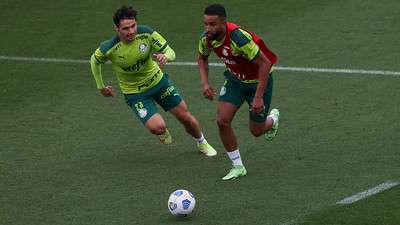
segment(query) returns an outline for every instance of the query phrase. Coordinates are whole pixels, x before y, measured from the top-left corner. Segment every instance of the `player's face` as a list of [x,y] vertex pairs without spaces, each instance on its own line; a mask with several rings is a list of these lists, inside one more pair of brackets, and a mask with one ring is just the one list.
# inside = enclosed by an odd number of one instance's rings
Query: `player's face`
[[224,38],[226,29],[225,20],[224,18],[220,18],[219,16],[215,15],[204,15],[204,23],[206,35],[209,40],[221,40]]
[[119,26],[116,26],[115,28],[122,42],[131,42],[134,38],[137,33],[137,23],[135,19],[122,19],[124,20],[120,20],[120,22]]

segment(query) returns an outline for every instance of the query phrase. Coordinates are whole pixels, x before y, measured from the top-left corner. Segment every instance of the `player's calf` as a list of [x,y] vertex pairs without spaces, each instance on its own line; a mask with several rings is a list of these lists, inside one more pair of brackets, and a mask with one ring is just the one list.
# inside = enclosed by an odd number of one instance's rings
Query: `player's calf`
[[[272,126],[272,121],[265,120],[267,121],[263,122],[260,122],[262,123],[251,121],[250,120],[250,125],[249,127],[250,131],[253,136],[257,137],[261,136],[270,129],[271,129]],[[271,124],[269,124],[270,122]]]
[[266,129],[258,128],[250,128],[250,131],[253,136],[258,137],[264,134],[265,130]]

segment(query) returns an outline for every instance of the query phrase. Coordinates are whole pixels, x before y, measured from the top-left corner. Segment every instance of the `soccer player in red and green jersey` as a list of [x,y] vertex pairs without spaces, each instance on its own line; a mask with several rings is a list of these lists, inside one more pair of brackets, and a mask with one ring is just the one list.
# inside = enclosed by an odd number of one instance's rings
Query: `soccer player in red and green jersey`
[[168,144],[172,142],[172,138],[166,126],[165,120],[158,112],[155,102],[159,105],[166,111],[168,111],[176,117],[184,126],[186,130],[191,136],[197,140],[198,150],[208,156],[213,156],[218,153],[208,144],[195,117],[188,110],[187,105],[166,73],[163,73],[160,68],[168,62],[175,59],[175,53],[162,36],[156,31],[149,27],[137,24],[137,11],[131,7],[123,6],[118,9],[114,15],[114,27],[117,34],[110,39],[102,43],[91,57],[91,68],[98,88],[101,94],[106,97],[114,95],[112,87],[104,85],[101,72],[101,65],[110,60],[117,76],[121,90],[124,95],[126,103],[130,106],[132,110],[151,133],[157,135],[161,143]]
[[212,51],[224,62],[227,69],[224,73],[226,79],[224,84],[220,91],[218,104],[217,121],[220,137],[230,159],[233,165],[228,174],[221,179],[226,180],[236,179],[241,176],[245,176],[247,172],[243,164],[234,131],[230,125],[237,111],[245,100],[248,104],[250,117],[249,128],[252,134],[257,137],[264,134],[266,140],[272,140],[277,134],[279,123],[279,109],[274,109],[267,115],[270,106],[273,82],[271,73],[273,66],[277,60],[277,56],[267,48],[262,40],[256,35],[239,27],[235,24],[226,21],[226,12],[224,7],[219,4],[213,4],[204,9],[204,21],[205,31],[201,37],[199,43],[199,53],[198,62],[204,96],[209,99],[213,100],[215,93],[208,80],[209,71],[208,62],[208,57]]

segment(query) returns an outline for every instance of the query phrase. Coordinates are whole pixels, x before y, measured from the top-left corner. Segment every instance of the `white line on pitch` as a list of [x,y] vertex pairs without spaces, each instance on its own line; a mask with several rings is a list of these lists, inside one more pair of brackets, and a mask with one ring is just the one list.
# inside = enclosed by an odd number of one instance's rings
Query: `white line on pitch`
[[362,192],[356,194],[349,197],[343,199],[343,200],[336,202],[336,204],[351,204],[358,201],[368,197],[376,194],[394,187],[400,184],[399,182],[389,181],[387,181],[377,186]]
[[[400,76],[400,72],[396,71],[378,70],[351,69],[342,69],[320,68],[298,67],[275,66],[275,70],[289,71],[298,72],[306,72],[329,73],[333,73],[356,74],[362,74],[381,75],[396,76]],[[89,60],[70,59],[54,58],[30,57],[5,56],[0,55],[0,60],[19,61],[29,61],[44,62],[65,63],[69,63],[84,64],[89,63]],[[194,62],[171,62],[167,65],[180,66],[195,66],[198,64]],[[211,66],[223,67],[225,65],[221,63],[210,63],[210,67]]]
[[[358,201],[379,193],[386,190],[390,189],[400,184],[400,182],[391,181],[387,181],[367,190],[362,192],[360,192],[335,203],[335,204],[342,205],[346,205],[351,204]],[[293,219],[289,221],[281,224],[279,225],[293,225],[297,223],[297,219]]]

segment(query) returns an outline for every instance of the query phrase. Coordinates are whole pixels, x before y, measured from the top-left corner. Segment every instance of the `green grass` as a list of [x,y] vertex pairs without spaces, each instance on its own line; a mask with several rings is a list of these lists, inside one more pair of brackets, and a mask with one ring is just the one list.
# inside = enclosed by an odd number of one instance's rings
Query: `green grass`
[[[280,224],[294,220],[316,224],[377,224],[380,221],[363,217],[363,211],[381,210],[390,225],[398,221],[398,188],[345,207],[331,207],[338,200],[388,180],[398,180],[400,176],[398,151],[400,126],[398,122],[400,91],[399,77],[388,76],[305,73],[274,71],[274,93],[272,106],[281,108],[282,122],[278,137],[271,143],[252,137],[248,129],[247,107],[242,107],[234,121],[243,159],[249,175],[232,183],[219,181],[230,165],[219,139],[215,120],[216,104],[202,98],[197,67],[166,66],[165,70],[180,90],[193,114],[197,117],[205,131],[208,141],[216,147],[219,156],[209,159],[197,153],[194,141],[184,131],[182,126],[168,114],[163,113],[176,143],[170,146],[162,146],[144,128],[126,105],[118,89],[117,98],[102,98],[97,91],[88,64],[0,61],[0,204],[0,224],[95,224],[142,224]],[[226,5],[230,19],[253,30],[268,40],[268,44],[280,57],[280,65],[312,67],[398,70],[399,2],[392,0],[386,0],[378,5],[373,1],[344,0],[332,1],[255,1],[251,5],[238,0],[222,2]],[[33,1],[0,1],[2,26],[0,26],[0,55],[81,59],[88,59],[99,43],[113,34],[111,15],[122,1],[57,1],[57,5],[45,0]],[[153,27],[165,36],[177,53],[177,61],[194,61],[196,57],[197,38],[202,29],[202,9],[208,2],[168,1],[157,2],[157,7],[147,1],[137,2],[140,21]],[[166,202],[170,193],[177,188],[187,188],[196,195],[197,205],[193,215],[183,221],[169,215]],[[218,89],[223,82],[223,68],[211,67],[212,84]],[[116,86],[116,81],[110,66],[106,64],[103,68],[106,81]]]

